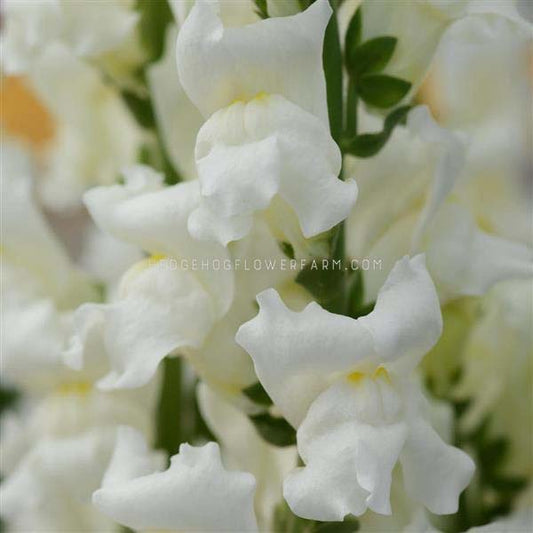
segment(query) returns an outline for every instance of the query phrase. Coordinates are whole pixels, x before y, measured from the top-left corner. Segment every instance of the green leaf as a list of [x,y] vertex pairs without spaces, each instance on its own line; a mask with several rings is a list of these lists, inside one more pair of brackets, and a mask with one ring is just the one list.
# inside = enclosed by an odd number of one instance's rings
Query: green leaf
[[284,241],[278,243],[282,251],[289,259],[293,259],[295,258],[295,254],[293,246],[289,243]]
[[325,30],[323,52],[323,65],[326,82],[328,113],[332,138],[338,143],[342,134],[343,122],[343,82],[342,53],[339,38],[339,34],[337,21],[337,17],[333,13]]
[[369,40],[355,47],[352,51],[350,57],[346,57],[347,68],[351,76],[358,78],[364,74],[377,73],[383,70],[390,60],[396,47],[397,41],[396,37],[384,36]]
[[527,486],[528,482],[527,478],[524,476],[498,476],[490,480],[490,484],[495,490],[509,494],[513,492],[518,492],[522,490]]
[[148,58],[147,63],[156,62],[162,55],[164,50],[166,30],[168,24],[174,21],[172,13],[167,0],[137,0],[136,9],[140,13],[139,30],[141,41],[147,53]]
[[266,413],[248,416],[249,418],[262,438],[273,445],[281,447],[290,446],[296,444],[296,432],[294,429],[285,419],[274,417]]
[[401,79],[386,75],[380,74],[371,74],[360,77],[358,84],[358,94],[366,103],[372,106],[380,108],[389,108],[399,103],[407,94],[411,87],[411,83]]
[[255,403],[260,405],[269,406],[273,403],[267,392],[265,390],[260,382],[256,382],[256,383],[245,388],[242,392],[251,400]]
[[382,132],[374,133],[360,134],[343,144],[344,151],[358,157],[363,158],[372,157],[384,147],[393,131],[395,127],[403,121],[406,117],[412,106],[402,106],[391,112],[386,118],[384,122],[384,126]]
[[360,44],[362,31],[362,17],[361,8],[359,7],[355,12],[350,21],[345,36],[345,63],[349,71],[350,67],[353,63],[353,58],[355,51]]
[[257,8],[256,12],[259,17],[263,19],[269,18],[267,0],[254,0],[254,2]]

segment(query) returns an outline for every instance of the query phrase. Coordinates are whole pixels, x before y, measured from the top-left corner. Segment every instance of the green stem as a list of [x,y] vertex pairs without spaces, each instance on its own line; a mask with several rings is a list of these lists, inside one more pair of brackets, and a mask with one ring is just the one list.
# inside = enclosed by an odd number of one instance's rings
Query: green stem
[[181,399],[182,393],[182,363],[180,357],[166,357],[162,363],[163,371],[163,375],[157,412],[156,443],[156,448],[165,450],[169,456],[176,454],[182,441]]
[[346,110],[346,126],[345,131],[347,139],[350,139],[357,135],[358,127],[358,96],[356,82],[351,76],[350,78],[348,86]]
[[[338,145],[341,140],[343,129],[343,62],[336,13],[337,2],[330,0],[333,13],[326,29],[324,38],[323,61],[326,82],[328,113],[332,137]],[[329,311],[337,313],[344,313],[346,296],[345,283],[346,274],[344,270],[345,250],[345,237],[344,222],[337,226],[332,242],[331,255],[332,259],[341,261],[341,270],[335,271],[335,275],[331,276],[329,288],[332,295],[328,300],[326,307]],[[338,179],[343,179],[342,168]]]

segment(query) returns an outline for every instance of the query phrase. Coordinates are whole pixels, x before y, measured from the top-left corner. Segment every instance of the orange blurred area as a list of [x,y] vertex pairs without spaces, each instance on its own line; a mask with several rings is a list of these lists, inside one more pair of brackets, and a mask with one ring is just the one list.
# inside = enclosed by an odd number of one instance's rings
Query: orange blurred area
[[2,131],[29,144],[33,150],[38,151],[42,149],[54,138],[55,126],[53,118],[29,87],[23,77],[6,76],[0,81],[1,90],[0,122]]
[[437,76],[436,72],[432,71],[428,75],[420,87],[414,99],[417,104],[424,104],[428,106],[433,116],[437,122],[443,120],[445,113],[445,108],[444,103],[440,97],[439,93]]

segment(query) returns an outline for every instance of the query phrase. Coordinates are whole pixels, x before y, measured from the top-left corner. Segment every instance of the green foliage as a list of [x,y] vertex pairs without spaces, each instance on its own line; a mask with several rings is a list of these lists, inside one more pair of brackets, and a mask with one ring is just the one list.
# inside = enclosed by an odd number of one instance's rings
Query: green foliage
[[[509,440],[502,436],[497,436],[491,429],[491,416],[489,415],[473,430],[466,432],[461,430],[461,422],[471,403],[469,400],[456,400],[452,394],[435,394],[434,382],[429,378],[426,383],[427,387],[438,398],[447,402],[452,406],[454,413],[454,427],[456,428],[454,445],[468,452],[476,464],[476,479],[461,495],[459,502],[459,508],[457,513],[446,518],[440,529],[448,533],[456,533],[466,531],[471,528],[484,525],[510,513],[516,499],[522,490],[526,488],[528,481],[526,477],[509,475],[505,473],[505,465],[511,453]],[[459,382],[461,375],[461,370],[457,370],[451,381],[448,391],[453,390],[453,385]]]
[[156,126],[156,121],[154,111],[150,99],[147,97],[142,97],[130,91],[123,90],[122,93],[123,100],[140,126],[146,129],[154,129]]
[[375,302],[364,304],[364,278],[361,270],[356,270],[351,273],[348,284],[348,295],[345,314],[355,319],[368,314],[374,310]]
[[397,42],[395,37],[386,36],[379,37],[369,40],[352,48],[350,56],[346,55],[346,65],[351,77],[359,78],[363,75],[381,72],[389,62],[394,52]]
[[256,10],[255,11],[258,16],[262,19],[264,19],[269,18],[267,2],[267,0],[253,0],[256,6]]
[[308,263],[304,269],[299,272],[295,280],[299,284],[309,291],[316,301],[318,301],[322,307],[332,312],[342,313],[344,309],[346,271],[343,263],[339,258],[339,262],[334,264],[327,258],[316,258]]
[[346,517],[343,522],[331,522],[317,523],[313,532],[316,533],[351,533],[355,532],[359,530],[359,523],[356,518],[352,517]]
[[259,405],[268,407],[273,403],[267,392],[265,390],[260,382],[256,382],[256,383],[246,388],[242,391],[250,400]]
[[271,444],[281,447],[291,446],[296,444],[296,430],[283,418],[275,417],[267,413],[263,413],[249,416],[249,418],[262,438]]
[[0,388],[0,415],[4,413],[4,411],[11,408],[15,406],[19,398],[19,393],[16,389],[2,385]]
[[410,82],[391,76],[382,73],[392,58],[397,45],[397,38],[393,36],[379,36],[361,43],[363,23],[361,8],[358,8],[350,21],[345,39],[345,66],[349,75],[348,98],[346,109],[345,138],[340,142],[344,152],[359,157],[370,157],[375,155],[384,147],[396,125],[400,123],[405,117],[410,108],[406,105],[391,112],[386,118],[381,132],[358,134],[357,129],[357,110],[359,98],[363,100],[367,105],[381,109],[386,109],[397,106],[408,93],[411,87]]
[[337,17],[333,14],[326,28],[324,39],[323,56],[323,65],[326,82],[328,113],[332,138],[338,143],[342,134],[343,124],[343,84],[342,53],[339,39],[339,35],[337,21]]
[[343,145],[345,152],[358,157],[363,158],[371,157],[375,155],[384,147],[393,131],[396,126],[404,121],[412,106],[402,106],[391,112],[385,119],[382,131],[377,133],[369,133],[357,135],[352,138]]
[[[460,501],[460,507],[456,517],[459,531],[486,524],[511,512],[514,500],[527,485],[528,481],[527,477],[507,475],[504,471],[505,463],[510,455],[509,440],[501,436],[495,436],[490,428],[490,415],[473,431],[467,434],[457,432],[457,445],[470,451],[476,464],[479,487],[475,505],[472,504],[472,499],[463,494]],[[466,408],[463,402],[456,411],[459,417]]]
[[167,0],[137,0],[136,9],[140,15],[139,25],[138,25],[141,42],[147,54],[147,62],[151,63],[160,59],[164,51],[166,30],[168,25],[173,22],[174,18]]
[[382,74],[369,74],[361,77],[358,81],[358,93],[363,100],[369,105],[383,109],[391,107],[399,103],[404,98],[411,88],[411,83],[398,78]]
[[295,258],[295,254],[293,246],[288,242],[280,242],[278,243],[282,251],[289,259],[293,259]]
[[355,12],[350,21],[345,36],[345,64],[350,71],[354,63],[354,56],[361,40],[362,28],[362,12],[360,6]]

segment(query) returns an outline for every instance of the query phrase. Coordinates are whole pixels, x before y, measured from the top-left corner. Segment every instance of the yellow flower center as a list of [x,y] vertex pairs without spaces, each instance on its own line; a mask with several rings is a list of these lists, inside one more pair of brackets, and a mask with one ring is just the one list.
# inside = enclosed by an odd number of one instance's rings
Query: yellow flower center
[[379,379],[385,380],[389,385],[391,382],[390,374],[384,366],[380,365],[371,373],[362,372],[360,371],[355,371],[348,374],[347,379],[350,383],[355,384],[360,384],[365,378],[369,378],[375,381]]
[[83,381],[73,382],[64,383],[59,385],[56,390],[59,395],[64,396],[74,396],[72,395],[81,396],[87,396],[91,392],[92,386],[89,382]]

